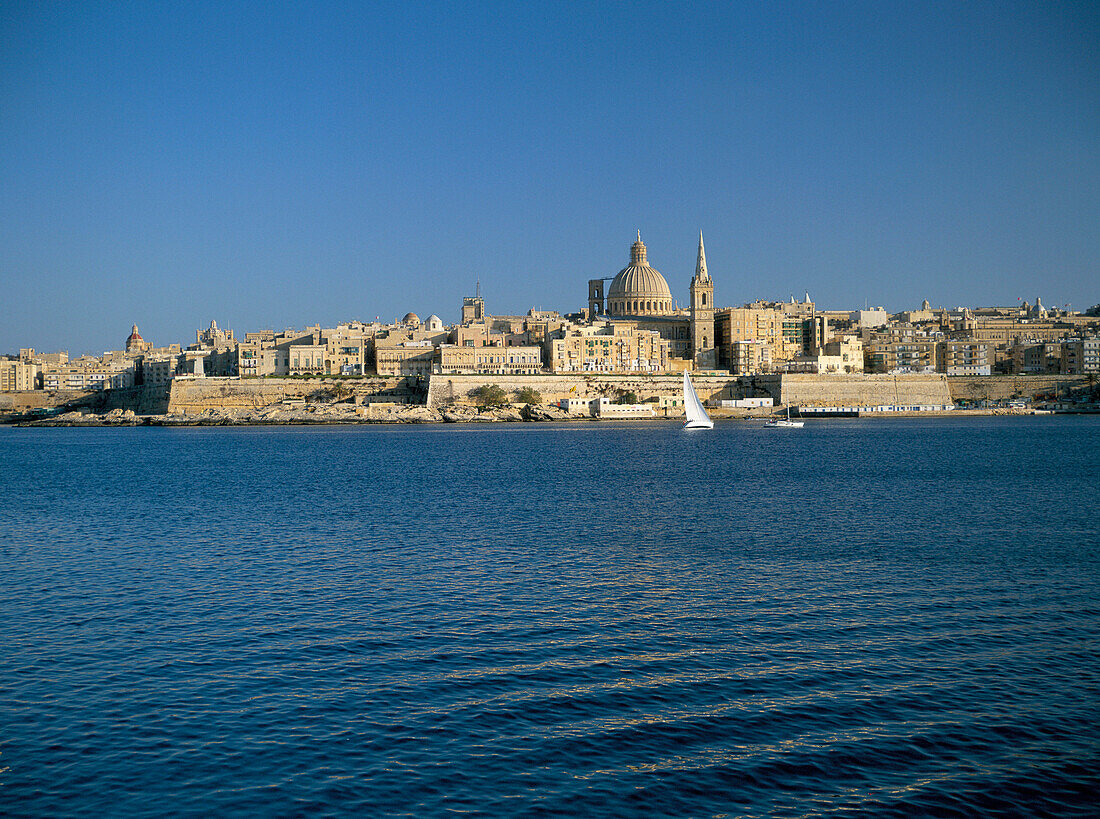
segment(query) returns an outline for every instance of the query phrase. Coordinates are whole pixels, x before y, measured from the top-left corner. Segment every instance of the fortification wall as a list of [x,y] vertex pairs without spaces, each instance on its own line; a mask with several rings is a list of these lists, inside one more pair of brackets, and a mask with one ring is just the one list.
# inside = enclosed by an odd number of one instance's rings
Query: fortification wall
[[39,408],[52,408],[66,405],[86,400],[94,394],[88,391],[63,390],[59,391],[31,390],[33,391],[10,391],[0,392],[0,412],[16,414]]
[[[725,375],[692,374],[692,382],[702,401],[770,395],[776,403],[834,405],[880,405],[884,404],[940,405],[952,403],[945,375],[833,375],[791,374],[736,377]],[[550,403],[566,398],[614,397],[620,392],[634,392],[640,402],[653,397],[678,397],[682,391],[682,375],[613,375],[591,374],[505,376],[453,374],[431,376],[428,392],[428,407],[436,407],[451,403],[472,403],[470,392],[485,384],[497,385],[510,394],[526,387],[538,390],[545,402]]]
[[1033,399],[1037,397],[1057,394],[1062,395],[1088,386],[1087,376],[1029,375],[961,377],[952,377],[947,380],[953,399],[971,401],[994,400],[1008,400],[1014,398]]
[[140,415],[164,414],[167,410],[169,397],[168,387],[163,386],[141,386],[124,389],[113,389],[95,393],[83,404],[98,412],[106,412],[116,409],[131,410]]
[[132,410],[141,415],[164,414],[168,409],[168,391],[166,387],[139,386],[130,388],[97,391],[69,390],[49,391],[41,390],[0,393],[0,415],[19,415],[35,409],[90,409],[96,412],[107,412],[114,409]]
[[[451,374],[430,376],[426,405],[431,409],[450,404],[465,404],[474,403],[469,393],[484,385],[497,385],[512,397],[517,391],[527,388],[539,391],[544,403],[554,403],[567,398],[595,399],[602,396],[614,398],[621,393],[634,392],[640,402],[648,398],[673,397],[682,395],[682,376],[678,374],[644,375],[618,374],[585,374],[493,375],[477,374]],[[739,390],[738,379],[732,376],[692,375],[692,381],[701,399],[734,397]]]
[[745,379],[768,392],[779,404],[810,405],[943,405],[952,403],[946,376],[937,374],[918,375],[844,375],[782,374]]
[[259,379],[212,378],[178,379],[173,379],[166,411],[172,414],[198,414],[210,409],[255,410],[289,400],[328,402],[339,399],[347,399],[358,402],[374,397],[390,397],[403,403],[408,397],[406,378],[322,379],[265,378]]
[[[16,415],[36,408],[87,407],[100,411],[129,408],[140,415],[166,414],[198,414],[209,409],[258,409],[289,400],[330,402],[339,398],[361,403],[376,400],[417,403],[425,399],[406,378],[322,379],[248,379],[202,378],[173,380],[170,388],[148,387],[103,391],[25,391],[0,393],[0,415]],[[946,404],[959,401],[1002,400],[1017,397],[1032,398],[1087,387],[1086,376],[1020,376],[948,377],[941,375],[829,375],[793,374],[734,377],[726,375],[692,374],[692,382],[702,401],[769,395],[778,403],[831,405]],[[497,385],[511,395],[524,388],[537,389],[546,404],[566,398],[617,397],[620,393],[634,392],[640,402],[649,398],[680,397],[683,377],[677,374],[648,375],[574,374],[513,375],[449,374],[430,377],[425,401],[429,407],[473,403],[470,392],[486,384]]]

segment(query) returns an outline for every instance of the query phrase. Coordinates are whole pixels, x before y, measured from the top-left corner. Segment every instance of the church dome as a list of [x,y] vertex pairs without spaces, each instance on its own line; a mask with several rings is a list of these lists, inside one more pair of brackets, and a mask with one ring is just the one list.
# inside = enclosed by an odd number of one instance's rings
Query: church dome
[[135,323],[132,327],[132,331],[126,342],[126,349],[129,350],[145,343],[141,335],[139,334],[137,325]]
[[419,317],[413,312],[409,312],[404,316],[402,320],[402,324],[416,326],[420,326],[421,322]]
[[631,263],[617,274],[609,287],[607,297],[607,310],[610,315],[665,315],[673,313],[673,304],[670,289],[663,275],[648,264],[646,246],[641,240],[639,231],[637,240],[631,248]]

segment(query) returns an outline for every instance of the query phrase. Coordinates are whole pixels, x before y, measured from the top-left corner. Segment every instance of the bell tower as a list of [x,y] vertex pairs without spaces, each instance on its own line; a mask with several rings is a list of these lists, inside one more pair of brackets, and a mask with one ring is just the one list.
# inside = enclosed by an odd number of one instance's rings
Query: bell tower
[[590,320],[595,318],[596,316],[605,314],[604,279],[592,279],[588,281],[589,288],[588,303]]
[[713,369],[717,367],[713,291],[713,284],[707,269],[702,233],[700,232],[696,271],[690,285],[690,295],[691,303],[690,312],[694,362],[697,369]]

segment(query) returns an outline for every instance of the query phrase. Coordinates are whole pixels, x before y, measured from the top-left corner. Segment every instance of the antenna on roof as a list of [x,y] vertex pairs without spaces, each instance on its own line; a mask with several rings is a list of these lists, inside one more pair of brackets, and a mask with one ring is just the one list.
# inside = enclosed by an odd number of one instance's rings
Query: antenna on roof
[[476,281],[476,298],[481,298],[480,295],[480,278],[478,277]]

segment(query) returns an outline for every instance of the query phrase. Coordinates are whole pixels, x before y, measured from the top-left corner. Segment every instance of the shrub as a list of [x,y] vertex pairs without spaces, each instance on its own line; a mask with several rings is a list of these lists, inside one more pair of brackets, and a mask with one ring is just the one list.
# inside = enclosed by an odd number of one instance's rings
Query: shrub
[[525,387],[515,392],[517,402],[526,404],[537,405],[542,404],[542,398],[541,393],[530,387]]
[[508,403],[506,394],[502,388],[496,385],[484,385],[473,390],[470,394],[474,401],[475,405],[481,408],[492,408],[501,407]]

